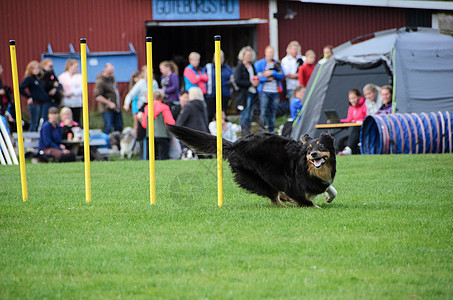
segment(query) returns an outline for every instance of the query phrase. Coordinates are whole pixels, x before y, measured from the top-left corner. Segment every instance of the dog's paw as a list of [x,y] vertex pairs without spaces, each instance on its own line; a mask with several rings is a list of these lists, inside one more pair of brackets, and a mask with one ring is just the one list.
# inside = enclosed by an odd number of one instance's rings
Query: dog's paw
[[334,200],[336,196],[334,195],[329,195],[327,192],[326,195],[326,202],[329,203],[330,203]]
[[331,203],[335,198],[337,195],[337,191],[332,187],[334,186],[329,186],[326,191],[325,196],[326,194],[326,201],[327,203]]

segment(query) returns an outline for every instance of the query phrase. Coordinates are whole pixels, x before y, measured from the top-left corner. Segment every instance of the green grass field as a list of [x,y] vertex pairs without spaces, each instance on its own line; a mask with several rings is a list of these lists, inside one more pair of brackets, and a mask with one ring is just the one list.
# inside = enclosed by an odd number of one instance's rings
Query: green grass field
[[92,204],[85,203],[84,163],[27,165],[29,200],[24,204],[21,199],[19,167],[0,167],[0,299],[111,299],[115,298],[172,299],[453,299],[453,154],[435,155],[362,156],[338,157],[338,172],[334,185],[340,194],[332,204],[326,204],[321,197],[314,201],[323,208],[281,208],[272,206],[268,200],[245,192],[236,186],[226,162],[224,176],[225,206],[217,208],[216,160],[156,162],[157,206],[149,205],[148,162],[136,161],[96,162],[91,164],[92,184]]

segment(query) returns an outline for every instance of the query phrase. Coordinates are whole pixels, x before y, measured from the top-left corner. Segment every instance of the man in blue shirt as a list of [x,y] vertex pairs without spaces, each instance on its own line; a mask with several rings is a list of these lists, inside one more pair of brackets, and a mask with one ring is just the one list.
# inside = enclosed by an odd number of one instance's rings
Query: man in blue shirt
[[258,75],[260,84],[257,89],[259,94],[260,104],[260,117],[263,128],[267,123],[269,132],[273,132],[277,108],[279,101],[279,93],[282,89],[281,81],[284,77],[284,75],[280,65],[277,61],[273,59],[274,53],[274,48],[268,45],[265,49],[265,57],[255,63],[254,67]]

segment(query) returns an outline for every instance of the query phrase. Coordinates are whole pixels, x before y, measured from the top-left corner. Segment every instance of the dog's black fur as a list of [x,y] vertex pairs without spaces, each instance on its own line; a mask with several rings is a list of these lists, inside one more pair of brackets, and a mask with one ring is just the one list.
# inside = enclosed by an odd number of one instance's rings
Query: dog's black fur
[[[319,139],[313,139],[306,134],[298,142],[278,135],[266,133],[250,134],[233,143],[223,139],[223,157],[229,161],[235,180],[239,186],[253,193],[270,198],[272,203],[283,205],[281,201],[288,201],[300,206],[315,206],[312,201],[315,196],[324,192],[333,182],[336,171],[336,162],[333,136],[322,133]],[[184,127],[176,126],[168,126],[169,131],[188,146],[199,152],[209,154],[216,154],[216,136]],[[334,199],[330,198],[328,202]]]

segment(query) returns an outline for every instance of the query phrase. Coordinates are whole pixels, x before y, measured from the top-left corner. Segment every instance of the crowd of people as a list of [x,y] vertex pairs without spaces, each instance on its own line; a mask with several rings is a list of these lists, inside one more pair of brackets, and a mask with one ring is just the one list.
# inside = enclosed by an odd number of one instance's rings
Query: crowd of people
[[[349,105],[347,118],[340,120],[344,123],[355,123],[362,124],[366,116],[375,114],[379,115],[390,114],[392,113],[392,87],[388,85],[381,87],[371,83],[364,85],[363,94],[356,88],[349,90],[348,95]],[[350,127],[347,139],[345,139],[345,145],[340,145],[340,149],[344,149],[337,154],[344,155],[359,154],[360,127]]]
[[[291,41],[287,47],[285,55],[280,62],[274,58],[275,51],[272,46],[267,46],[261,59],[257,59],[257,54],[251,46],[245,46],[238,52],[238,64],[234,69],[225,63],[225,54],[221,51],[222,129],[226,138],[234,141],[239,136],[243,136],[256,131],[275,133],[275,121],[278,110],[284,110],[290,117],[289,122],[295,120],[303,106],[302,99],[308,82],[317,63],[314,50],[308,50],[302,56],[302,46],[296,41]],[[188,57],[189,64],[185,67],[180,78],[177,65],[172,61],[163,61],[159,63],[160,81],[153,80],[153,106],[154,110],[156,159],[169,159],[172,145],[179,146],[166,131],[166,124],[175,124],[216,134],[216,96],[215,59],[201,67],[201,54],[192,51]],[[77,60],[68,59],[63,73],[57,76],[54,72],[52,59],[45,59],[40,62],[33,60],[27,66],[20,87],[20,94],[27,98],[28,109],[30,116],[28,131],[47,130],[43,143],[60,131],[64,140],[74,137],[73,128],[82,128],[82,78]],[[129,112],[133,115],[133,128],[142,153],[141,157],[146,158],[145,148],[148,135],[147,130],[148,86],[146,65],[131,75],[129,90],[122,103],[114,74],[116,68],[108,62],[97,76],[94,91],[94,97],[104,122],[103,129],[104,134],[123,130],[122,111]],[[391,87],[387,86],[380,88],[373,84],[367,84],[363,90],[364,98],[359,90],[351,89],[348,94],[349,104],[348,117],[341,122],[362,122],[367,114],[391,112]],[[0,78],[0,113],[7,116],[12,123],[14,118],[11,91],[4,87]],[[40,149],[60,159],[67,152],[60,146],[61,138],[53,140],[50,145],[40,144]],[[340,154],[348,154],[357,153],[358,132],[356,128],[351,128],[348,140]],[[227,118],[227,112],[232,110],[239,114],[239,125],[232,124]],[[321,63],[332,55],[332,46],[328,45],[324,47]],[[257,123],[257,128],[252,131],[252,122]],[[62,121],[58,122],[59,108]],[[233,92],[235,101],[232,106]]]

